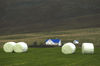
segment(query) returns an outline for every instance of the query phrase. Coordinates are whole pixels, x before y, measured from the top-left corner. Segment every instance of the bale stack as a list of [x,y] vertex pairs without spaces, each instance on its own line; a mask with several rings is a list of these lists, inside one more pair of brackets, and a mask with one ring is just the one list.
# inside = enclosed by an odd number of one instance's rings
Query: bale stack
[[76,47],[73,43],[69,42],[70,43],[67,43],[63,45],[61,50],[63,54],[73,54],[75,52],[76,48]]

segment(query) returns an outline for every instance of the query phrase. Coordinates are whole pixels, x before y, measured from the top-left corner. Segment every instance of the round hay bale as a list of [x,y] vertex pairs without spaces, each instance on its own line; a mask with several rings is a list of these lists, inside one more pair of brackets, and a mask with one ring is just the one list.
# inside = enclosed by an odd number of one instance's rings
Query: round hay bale
[[73,43],[69,42],[70,43],[67,43],[62,46],[62,51],[61,49],[62,53],[67,54],[73,54],[75,52],[76,48],[76,47]]
[[18,42],[14,47],[14,52],[19,53],[26,52],[28,49],[28,47],[26,43],[24,42]]
[[94,47],[93,43],[83,43],[82,46],[82,53],[85,54],[89,54],[87,53],[92,54],[94,53]]
[[13,47],[17,44],[14,42],[8,42],[4,44],[3,49],[5,52],[13,52],[14,51]]

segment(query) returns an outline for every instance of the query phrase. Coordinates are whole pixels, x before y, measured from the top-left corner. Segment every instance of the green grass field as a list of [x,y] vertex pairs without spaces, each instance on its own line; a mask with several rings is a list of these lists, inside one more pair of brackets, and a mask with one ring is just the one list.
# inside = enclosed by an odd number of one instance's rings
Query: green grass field
[[92,54],[87,54],[83,55],[81,52],[81,48],[79,48],[77,49],[75,54],[67,55],[62,54],[61,52],[61,48],[29,48],[28,52],[24,53],[5,53],[2,49],[1,47],[0,52],[0,66],[99,66],[100,64],[100,48],[95,48],[95,52],[92,56]]

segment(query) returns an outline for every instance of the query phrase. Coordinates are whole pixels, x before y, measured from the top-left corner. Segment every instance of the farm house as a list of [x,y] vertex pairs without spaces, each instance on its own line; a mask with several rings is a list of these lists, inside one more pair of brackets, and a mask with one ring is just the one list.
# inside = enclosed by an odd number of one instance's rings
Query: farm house
[[61,46],[61,40],[59,39],[50,39],[46,40],[45,44],[48,45],[52,45],[57,46],[55,45]]

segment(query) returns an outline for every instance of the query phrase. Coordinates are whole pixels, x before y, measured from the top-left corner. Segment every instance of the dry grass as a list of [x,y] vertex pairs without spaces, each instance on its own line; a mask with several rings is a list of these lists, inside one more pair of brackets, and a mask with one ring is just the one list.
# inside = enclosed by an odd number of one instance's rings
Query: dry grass
[[87,29],[78,29],[74,30],[62,31],[51,32],[47,33],[49,32],[34,33],[20,34],[10,35],[0,36],[0,43],[4,43],[9,41],[13,41],[17,42],[21,41],[28,42],[26,43],[31,44],[35,41],[39,42],[43,42],[48,38],[58,38],[63,40],[64,41],[69,41],[67,40],[71,41],[75,39],[77,39],[81,41],[83,39],[96,42],[96,41],[100,40],[99,38],[100,34],[100,28],[91,28]]

